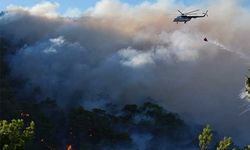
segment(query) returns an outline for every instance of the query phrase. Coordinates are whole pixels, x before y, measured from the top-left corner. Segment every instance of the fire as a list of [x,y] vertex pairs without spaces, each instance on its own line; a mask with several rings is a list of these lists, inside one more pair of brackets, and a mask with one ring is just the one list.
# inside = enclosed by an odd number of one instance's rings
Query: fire
[[67,150],[72,150],[72,146],[70,145],[68,145]]

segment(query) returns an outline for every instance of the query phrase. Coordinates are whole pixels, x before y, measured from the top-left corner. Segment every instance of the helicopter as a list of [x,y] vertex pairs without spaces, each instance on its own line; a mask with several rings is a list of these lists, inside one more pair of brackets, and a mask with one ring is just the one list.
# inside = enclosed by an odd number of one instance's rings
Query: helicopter
[[[173,21],[174,23],[175,21],[178,25],[179,22],[184,22],[185,24],[193,18],[202,18],[206,16],[208,17],[208,10],[204,13],[202,13],[204,14],[199,16],[195,15],[193,15],[192,14],[196,14],[194,13],[200,10],[198,9],[196,10],[185,13],[182,13],[179,9],[178,11],[181,15],[176,17]],[[190,14],[191,14],[190,16],[189,14]]]

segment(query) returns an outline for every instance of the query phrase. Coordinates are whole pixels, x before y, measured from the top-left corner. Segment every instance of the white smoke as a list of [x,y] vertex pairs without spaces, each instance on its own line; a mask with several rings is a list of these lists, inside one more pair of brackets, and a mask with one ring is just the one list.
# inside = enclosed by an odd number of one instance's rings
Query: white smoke
[[[59,17],[56,8],[60,5],[48,2],[37,5],[31,8],[9,7],[10,13],[0,18],[0,32],[4,37],[28,43],[27,45],[17,51],[9,60],[13,77],[24,79],[28,82],[23,90],[31,92],[33,88],[40,87],[42,97],[50,97],[55,99],[63,105],[71,105],[77,103],[89,105],[89,101],[93,100],[95,105],[100,106],[96,103],[99,99],[102,106],[104,101],[118,104],[131,103],[141,103],[147,96],[151,97],[168,109],[181,114],[185,119],[204,124],[209,123],[222,134],[232,137],[240,143],[249,143],[249,112],[239,116],[243,109],[239,107],[244,101],[239,98],[238,94],[244,83],[244,77],[250,62],[250,44],[248,40],[250,36],[250,24],[249,11],[241,7],[240,2],[235,0],[221,0],[216,2],[212,0],[208,1],[209,18],[194,20],[186,24],[176,24],[172,22],[173,18],[169,14],[178,7],[176,2],[160,0],[154,3],[145,2],[135,6],[128,5],[116,0],[102,0],[94,7],[87,10],[81,18],[69,19]],[[100,93],[105,93],[106,97],[100,97]],[[209,42],[202,41],[206,36]],[[50,11],[44,12],[48,6]]]
[[53,17],[57,17],[60,15],[57,12],[57,10],[59,7],[60,6],[59,3],[53,3],[48,1],[44,1],[30,8],[28,7],[22,7],[14,5],[10,5],[7,7],[7,11],[15,12],[16,13],[27,12],[32,15],[40,16]]

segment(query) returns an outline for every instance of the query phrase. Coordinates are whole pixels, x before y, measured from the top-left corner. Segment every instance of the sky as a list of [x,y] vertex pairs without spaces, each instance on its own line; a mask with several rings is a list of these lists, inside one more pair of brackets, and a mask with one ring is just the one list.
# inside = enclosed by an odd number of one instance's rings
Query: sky
[[[1,11],[5,10],[8,6],[13,5],[25,7],[31,7],[39,3],[48,1],[50,2],[54,2],[59,4],[59,8],[58,9],[59,13],[64,14],[68,12],[66,11],[72,10],[80,12],[82,12],[87,9],[91,7],[94,7],[97,2],[101,0],[0,0],[0,11]],[[174,1],[177,3],[181,3],[187,6],[193,5],[196,4],[205,3],[209,1],[199,0],[172,0],[170,1]],[[134,5],[139,4],[146,1],[149,2],[155,2],[159,0],[117,0],[124,3],[128,3],[130,5]],[[242,6],[248,8],[250,7],[250,0],[240,0],[238,1],[242,1]],[[160,0],[163,1],[165,1],[164,0]]]
[[[52,2],[56,2],[60,4],[60,10],[61,12],[65,11],[69,8],[77,8],[83,10],[88,8],[94,6],[97,1],[98,3],[98,0],[49,0]],[[18,5],[26,7],[30,7],[38,3],[43,2],[43,0],[9,0],[0,0],[0,8],[1,10],[5,9],[8,5],[12,4],[14,5]],[[144,0],[135,0],[137,1],[131,0],[121,0],[124,2],[131,3],[129,4],[134,4],[142,2]],[[151,1],[155,1],[153,0],[148,0]]]
[[[81,10],[85,10],[95,5],[99,0],[48,0],[51,2],[56,2],[60,4],[59,10],[60,12],[64,12],[68,10],[66,9],[73,8],[77,8]],[[38,3],[45,1],[46,0],[0,0],[0,10],[4,10],[7,6],[12,5],[16,5],[25,7],[29,7],[33,6]],[[145,0],[119,0],[122,2],[129,3],[127,4],[134,5],[144,2]],[[187,5],[190,5],[194,3],[201,2],[201,0],[176,0],[177,2],[181,2]],[[156,0],[147,0],[149,2],[154,2],[158,0]]]
[[[52,2],[58,3],[59,4],[59,8],[58,9],[59,13],[63,14],[69,10],[75,10],[83,12],[85,10],[91,7],[94,7],[97,2],[101,0],[0,0],[0,11],[6,10],[7,7],[11,5],[13,5],[25,7],[31,7],[39,3],[47,1]],[[187,6],[203,3],[203,4],[209,1],[209,0],[203,1],[205,0],[166,0],[167,1],[174,1],[177,3],[181,3]],[[127,4],[134,5],[139,4],[146,1],[149,2],[155,2],[159,0],[117,0]],[[236,0],[238,1],[242,1],[242,6],[248,8],[250,8],[250,0]],[[160,0],[160,1],[164,1],[164,0]]]

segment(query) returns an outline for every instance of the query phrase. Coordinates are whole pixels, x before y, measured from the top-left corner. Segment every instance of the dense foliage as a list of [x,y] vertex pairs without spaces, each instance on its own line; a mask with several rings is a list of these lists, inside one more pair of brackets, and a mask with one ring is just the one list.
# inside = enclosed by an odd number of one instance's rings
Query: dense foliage
[[212,132],[210,126],[206,125],[208,126],[204,128],[202,132],[199,136],[199,145],[201,150],[207,150],[210,143],[211,143],[213,135],[212,136]]
[[199,141],[199,144],[200,150],[214,150],[212,149],[218,150],[250,150],[250,145],[246,146],[242,148],[239,147],[235,145],[234,144],[231,137],[225,137],[220,141],[216,143],[218,143],[213,149],[213,145],[211,145],[213,139],[213,135],[212,130],[208,124],[202,131],[199,135],[198,137]]
[[17,120],[14,119],[9,122],[5,120],[0,121],[0,148],[3,150],[22,150],[27,142],[31,140],[34,134],[35,125],[33,121],[31,122],[29,126],[25,127],[24,121],[21,119],[19,119]]
[[232,144],[233,144],[232,139],[231,137],[224,137],[224,139],[220,141],[218,147],[217,146],[216,150],[224,150],[229,149]]

